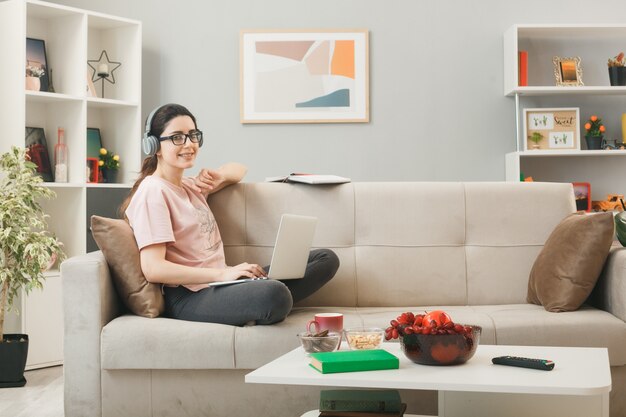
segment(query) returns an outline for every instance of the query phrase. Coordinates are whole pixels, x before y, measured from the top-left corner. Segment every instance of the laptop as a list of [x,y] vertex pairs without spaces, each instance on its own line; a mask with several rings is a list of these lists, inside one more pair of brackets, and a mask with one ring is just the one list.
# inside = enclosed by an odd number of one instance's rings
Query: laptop
[[300,279],[304,276],[312,243],[314,237],[317,221],[316,217],[288,214],[283,214],[280,223],[276,238],[269,270],[267,277],[257,278],[247,278],[230,281],[222,281],[209,283],[209,287],[213,287],[247,282],[259,279],[275,279],[279,280],[296,279]]

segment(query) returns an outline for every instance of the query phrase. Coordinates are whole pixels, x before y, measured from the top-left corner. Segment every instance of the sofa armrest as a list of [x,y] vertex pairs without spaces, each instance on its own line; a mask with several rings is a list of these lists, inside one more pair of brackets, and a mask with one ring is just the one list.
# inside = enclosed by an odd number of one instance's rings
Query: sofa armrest
[[63,295],[64,325],[64,403],[66,417],[91,416],[101,416],[100,336],[102,328],[121,313],[120,302],[113,286],[108,267],[102,252],[98,251],[70,258],[61,264],[61,272]]
[[603,310],[609,312],[623,321],[626,321],[626,248],[612,248],[610,252],[601,275],[591,297],[594,305]]

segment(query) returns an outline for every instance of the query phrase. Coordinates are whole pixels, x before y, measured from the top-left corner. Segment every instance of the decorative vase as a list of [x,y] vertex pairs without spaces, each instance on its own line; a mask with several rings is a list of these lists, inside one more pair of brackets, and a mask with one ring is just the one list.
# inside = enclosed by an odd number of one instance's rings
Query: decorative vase
[[27,383],[24,377],[24,372],[27,359],[28,349],[28,335],[22,334],[4,334],[3,340],[0,344],[0,388],[21,387]]
[[603,137],[604,136],[585,136],[586,141],[588,150],[598,150],[602,149]]
[[35,91],[40,91],[41,86],[41,82],[39,77],[32,77],[26,76],[25,79],[25,86],[26,90]]
[[118,170],[116,169],[101,168],[101,172],[104,184],[105,183],[117,183],[118,174]]
[[609,77],[611,86],[626,86],[626,67],[609,67]]

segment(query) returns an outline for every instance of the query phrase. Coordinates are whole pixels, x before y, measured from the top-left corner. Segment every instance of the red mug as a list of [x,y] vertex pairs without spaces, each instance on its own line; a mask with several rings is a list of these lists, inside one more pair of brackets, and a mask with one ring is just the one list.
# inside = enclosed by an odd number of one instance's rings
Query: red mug
[[314,320],[310,320],[307,324],[307,330],[310,334],[312,324],[315,328],[315,333],[318,333],[322,331],[327,330],[334,332],[341,333],[343,329],[343,314],[339,313],[319,313],[315,315]]

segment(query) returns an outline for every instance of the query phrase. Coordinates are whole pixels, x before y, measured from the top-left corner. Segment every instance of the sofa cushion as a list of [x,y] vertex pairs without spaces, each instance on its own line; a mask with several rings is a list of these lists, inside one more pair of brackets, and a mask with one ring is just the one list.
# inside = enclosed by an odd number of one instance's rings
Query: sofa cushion
[[231,369],[235,368],[234,347],[234,326],[210,323],[194,322],[160,317],[152,319],[131,315],[125,315],[116,318],[103,327],[101,338],[101,360],[103,369]]
[[125,221],[118,219],[112,219],[93,215],[91,219],[91,228],[94,239],[101,250],[110,268],[113,281],[118,294],[127,308],[135,314],[145,317],[152,318],[159,316],[164,310],[164,299],[159,285],[150,283],[145,278],[141,269],[139,252],[132,229]]
[[580,214],[573,214],[568,216],[559,223],[548,238],[542,250],[539,254],[532,268],[529,279],[527,300],[531,303],[543,305],[546,310],[553,312],[573,311],[580,307],[592,292],[608,255],[612,243],[614,232],[613,213],[599,213],[590,215]]
[[387,307],[347,308],[295,308],[283,322],[268,326],[250,326],[238,327],[209,323],[190,322],[165,318],[148,319],[129,315],[118,317],[105,326],[102,333],[101,357],[103,369],[254,369],[299,346],[297,333],[304,331],[306,323],[318,312],[342,312],[344,316],[344,327],[362,326],[387,328],[390,320],[405,311],[419,312],[440,309],[447,311],[455,322],[482,326],[481,344],[593,347],[608,347],[611,366],[620,366],[626,364],[626,351],[622,348],[626,343],[626,324],[609,313],[587,306],[569,314],[553,314],[536,305],[526,304],[512,305]]
[[559,314],[554,314],[537,305],[529,304],[514,304],[516,305],[476,306],[475,310],[489,315],[495,325],[498,345],[560,346],[581,347],[607,347],[611,366],[622,366],[626,364],[626,323],[605,311],[584,305],[576,311]]

